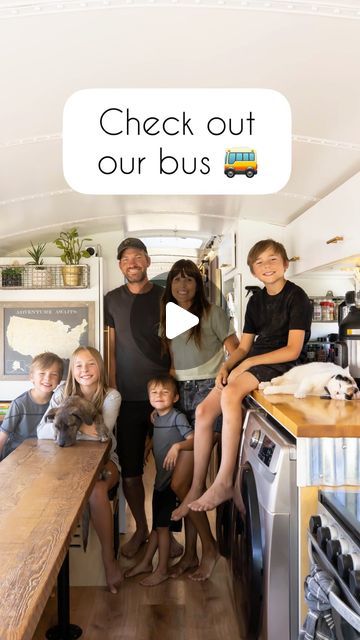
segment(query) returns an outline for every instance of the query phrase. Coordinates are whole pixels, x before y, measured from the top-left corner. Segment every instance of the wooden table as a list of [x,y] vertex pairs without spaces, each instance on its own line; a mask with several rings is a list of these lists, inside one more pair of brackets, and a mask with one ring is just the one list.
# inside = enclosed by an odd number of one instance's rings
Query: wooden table
[[61,568],[63,585],[59,582],[63,598],[68,597],[66,571],[68,567],[68,549],[72,535],[111,443],[79,441],[73,447],[61,448],[53,441],[28,439],[0,464],[0,640],[31,640],[36,627]]

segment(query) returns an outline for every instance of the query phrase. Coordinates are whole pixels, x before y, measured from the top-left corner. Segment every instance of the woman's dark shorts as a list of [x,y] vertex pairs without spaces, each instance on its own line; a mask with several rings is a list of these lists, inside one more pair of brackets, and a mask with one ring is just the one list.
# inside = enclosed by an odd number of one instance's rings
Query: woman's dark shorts
[[[192,427],[195,428],[195,411],[197,406],[204,400],[215,385],[215,379],[210,379],[182,381],[178,382],[179,394],[179,400],[177,404],[177,408],[181,409],[186,415]],[[222,416],[220,415],[216,420],[214,424],[214,432],[219,433],[221,432],[222,424]]]
[[117,451],[121,467],[122,478],[137,477],[143,475],[145,442],[147,435],[152,433],[152,424],[150,420],[150,416],[153,409],[148,401],[123,401],[120,406],[120,410],[117,422]]
[[177,497],[169,484],[166,488],[160,491],[154,489],[153,493],[152,504],[153,521],[152,528],[155,529],[159,527],[166,527],[173,531],[181,531],[181,521],[171,521],[171,515],[178,504]]

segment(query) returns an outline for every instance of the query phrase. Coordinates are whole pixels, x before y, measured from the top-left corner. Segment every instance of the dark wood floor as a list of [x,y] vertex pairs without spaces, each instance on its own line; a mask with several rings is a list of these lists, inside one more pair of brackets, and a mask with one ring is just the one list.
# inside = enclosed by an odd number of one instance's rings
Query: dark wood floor
[[[231,589],[231,583],[227,562],[222,557],[218,562],[210,580],[203,583],[194,583],[186,576],[176,579],[170,579],[156,587],[144,587],[139,584],[140,577],[124,580],[117,595],[110,594],[104,587],[71,587],[71,622],[82,627],[84,640],[180,640],[239,640],[239,632],[233,607]],[[52,596],[49,600],[34,636],[32,640],[43,640],[47,629],[57,622],[57,608],[56,597]],[[147,484],[147,510],[150,510],[152,478],[152,469],[150,464],[146,476]],[[133,527],[132,516],[128,514],[128,533],[122,537],[122,543],[127,540]],[[120,558],[121,565],[125,567],[130,566],[135,562]],[[177,534],[177,539],[183,543],[183,534]]]

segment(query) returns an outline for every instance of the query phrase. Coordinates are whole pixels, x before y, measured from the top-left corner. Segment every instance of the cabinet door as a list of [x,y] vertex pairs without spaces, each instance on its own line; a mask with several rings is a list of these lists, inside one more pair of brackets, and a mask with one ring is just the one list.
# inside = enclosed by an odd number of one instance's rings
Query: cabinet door
[[219,246],[218,252],[219,260],[219,267],[225,271],[228,271],[236,267],[236,237],[235,233],[231,232],[225,235],[224,235]]
[[[295,275],[313,269],[331,264],[360,254],[360,218],[359,214],[360,174],[357,174],[299,217],[289,224],[286,230],[287,245],[290,256],[298,258],[291,266],[289,273]],[[356,262],[354,258],[354,266]]]

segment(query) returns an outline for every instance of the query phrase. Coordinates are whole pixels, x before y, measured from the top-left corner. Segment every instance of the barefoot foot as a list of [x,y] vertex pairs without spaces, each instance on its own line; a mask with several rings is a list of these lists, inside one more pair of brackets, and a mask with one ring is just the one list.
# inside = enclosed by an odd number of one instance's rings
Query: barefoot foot
[[197,570],[192,573],[188,576],[191,580],[196,581],[203,581],[209,579],[218,560],[220,555],[216,547],[212,551],[204,554],[202,558],[199,566]]
[[176,578],[180,576],[185,572],[191,569],[195,569],[199,566],[199,562],[197,556],[189,557],[183,556],[178,562],[170,567],[169,574],[169,578]]
[[175,537],[171,534],[170,543],[170,548],[169,557],[172,558],[176,558],[182,555],[184,550],[183,545],[178,542]]
[[226,485],[221,482],[216,482],[197,500],[193,502],[189,503],[189,508],[194,511],[208,511],[213,509],[222,503],[226,501],[231,499],[233,495],[233,485]]
[[155,570],[152,574],[143,580],[140,581],[140,584],[144,586],[155,586],[167,580],[168,578],[169,577],[167,573],[165,574],[162,573],[157,570]]
[[117,561],[115,560],[105,566],[104,564],[107,585],[111,593],[116,594],[117,592],[117,588],[122,581],[123,581],[124,577],[123,573]]
[[197,491],[194,489],[190,489],[190,490],[182,502],[179,507],[172,512],[171,519],[175,521],[181,520],[181,518],[186,517],[189,511],[189,503],[190,503],[198,499],[201,495],[201,490]]
[[142,545],[145,544],[148,538],[149,534],[148,530],[136,530],[128,542],[124,544],[121,548],[121,555],[122,555],[128,558],[131,558],[136,555],[136,554]]
[[128,578],[136,576],[143,573],[150,573],[153,571],[153,567],[151,563],[143,562],[141,562],[129,569],[125,571],[125,578]]

